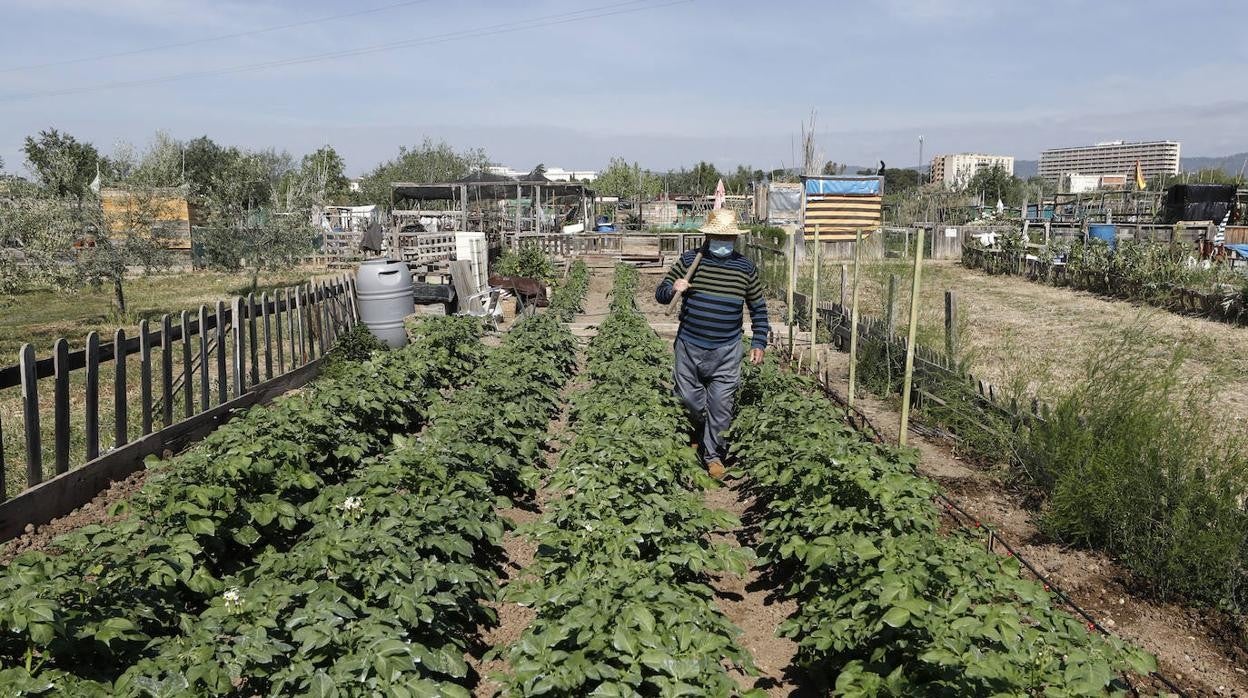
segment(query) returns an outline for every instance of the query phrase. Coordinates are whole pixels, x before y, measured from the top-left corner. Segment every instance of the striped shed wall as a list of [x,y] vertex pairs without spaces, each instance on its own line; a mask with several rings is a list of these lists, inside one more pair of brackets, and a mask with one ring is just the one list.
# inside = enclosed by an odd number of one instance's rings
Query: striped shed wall
[[854,240],[856,231],[860,229],[865,233],[876,231],[882,226],[883,177],[804,177],[804,236],[808,239],[813,239],[817,226],[822,240],[833,242]]

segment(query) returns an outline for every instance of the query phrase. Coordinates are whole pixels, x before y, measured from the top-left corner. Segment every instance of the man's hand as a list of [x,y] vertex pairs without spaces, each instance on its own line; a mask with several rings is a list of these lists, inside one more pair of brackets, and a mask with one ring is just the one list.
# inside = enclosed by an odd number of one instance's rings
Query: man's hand
[[673,284],[674,289],[677,294],[682,294],[690,288],[690,284],[687,280],[683,279],[677,279]]
[[750,352],[749,360],[752,365],[760,365],[764,359],[764,349],[758,348],[753,348]]

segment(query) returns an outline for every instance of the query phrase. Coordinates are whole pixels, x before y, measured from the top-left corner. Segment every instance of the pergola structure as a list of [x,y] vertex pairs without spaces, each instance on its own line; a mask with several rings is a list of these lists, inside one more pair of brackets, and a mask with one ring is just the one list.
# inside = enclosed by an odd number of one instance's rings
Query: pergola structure
[[579,182],[555,182],[534,174],[521,179],[483,173],[446,183],[393,182],[391,219],[394,233],[468,231],[483,232],[492,238],[524,233],[580,232],[590,229],[594,192]]

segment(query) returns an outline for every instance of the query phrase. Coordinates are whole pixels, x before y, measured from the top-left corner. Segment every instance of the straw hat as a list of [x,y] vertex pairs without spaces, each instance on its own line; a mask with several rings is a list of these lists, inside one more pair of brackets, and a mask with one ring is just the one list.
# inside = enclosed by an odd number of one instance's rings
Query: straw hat
[[708,235],[731,236],[745,235],[748,231],[739,228],[735,209],[715,209],[710,212],[705,223],[697,230],[702,233]]

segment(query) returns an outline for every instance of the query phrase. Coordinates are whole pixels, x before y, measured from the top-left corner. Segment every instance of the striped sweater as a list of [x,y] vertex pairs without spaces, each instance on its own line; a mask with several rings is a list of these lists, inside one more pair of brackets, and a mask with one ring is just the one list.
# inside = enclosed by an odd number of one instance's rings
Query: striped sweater
[[[701,348],[716,348],[739,341],[742,335],[744,307],[750,310],[752,334],[751,343],[752,348],[765,348],[770,328],[762,286],[753,262],[735,251],[729,257],[721,259],[706,252],[691,280],[681,312],[678,338]],[[656,290],[655,297],[659,303],[669,304],[676,295],[673,283],[684,276],[696,255],[696,251],[688,251],[674,264]]]

